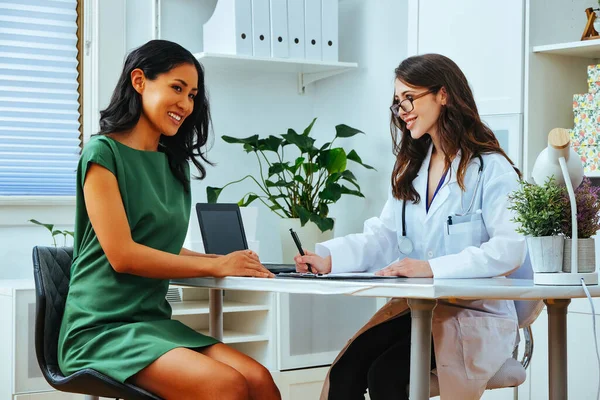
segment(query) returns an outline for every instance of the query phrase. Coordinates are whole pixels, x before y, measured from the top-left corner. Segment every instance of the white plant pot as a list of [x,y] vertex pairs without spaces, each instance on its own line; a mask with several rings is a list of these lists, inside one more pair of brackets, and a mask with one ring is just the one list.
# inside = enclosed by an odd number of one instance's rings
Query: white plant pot
[[[594,272],[596,268],[595,253],[595,240],[592,238],[587,238],[585,239],[578,239],[578,261],[577,259],[579,273],[589,273]],[[564,250],[563,263],[562,272],[571,272],[571,253],[572,239],[565,239]]]
[[528,237],[526,238],[533,271],[536,272],[546,273],[561,272],[563,263],[564,236],[545,236],[543,237]]
[[319,228],[313,223],[309,221],[302,227],[298,218],[282,218],[279,225],[282,253],[282,263],[294,263],[294,258],[297,253],[298,255],[298,250],[289,231],[291,227],[297,234],[303,248],[314,253],[315,244],[329,240],[333,238],[333,230],[329,230],[325,232],[321,232]]

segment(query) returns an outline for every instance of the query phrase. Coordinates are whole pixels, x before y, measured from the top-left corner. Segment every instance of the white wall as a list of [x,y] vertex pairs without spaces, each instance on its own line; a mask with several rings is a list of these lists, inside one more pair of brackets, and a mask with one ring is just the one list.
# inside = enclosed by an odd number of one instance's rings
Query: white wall
[[[386,199],[393,162],[389,129],[389,107],[393,89],[393,70],[406,55],[406,3],[392,0],[369,2],[358,0],[340,0],[340,61],[359,62],[358,70],[321,81],[309,86],[304,95],[298,95],[296,77],[292,75],[264,75],[231,71],[207,71],[207,82],[212,109],[214,137],[208,156],[217,166],[208,168],[207,179],[193,183],[193,202],[206,201],[205,186],[219,186],[248,174],[258,175],[258,167],[254,155],[244,153],[240,146],[228,144],[221,140],[222,135],[241,136],[279,134],[291,128],[301,132],[315,116],[319,118],[313,130],[318,144],[330,140],[335,133],[335,125],[343,123],[362,130],[367,134],[339,141],[348,151],[354,148],[366,163],[374,166],[378,171],[367,170],[357,165],[352,167],[365,195],[365,200],[347,195],[331,208],[331,216],[336,218],[336,236],[361,231],[364,220],[379,213]],[[151,38],[151,18],[154,11],[139,8],[146,1],[91,0],[95,11],[91,18],[98,26],[94,40],[99,61],[96,100],[99,110],[106,106],[121,70],[125,52]],[[23,223],[0,224],[0,279],[31,277],[31,247],[37,244],[50,244],[49,233],[24,221],[30,218],[40,218],[44,222],[59,223],[61,228],[71,228],[74,217],[73,205],[54,206],[20,207],[2,205],[0,217],[11,214]],[[216,1],[167,0],[162,2],[161,38],[177,41],[195,53],[202,50],[202,24],[210,17]],[[262,261],[280,261],[281,255],[277,217],[260,203],[254,202],[259,209],[257,233]],[[248,191],[257,188],[248,181],[223,191],[220,201],[236,202]],[[199,236],[197,218],[192,213],[192,236]]]

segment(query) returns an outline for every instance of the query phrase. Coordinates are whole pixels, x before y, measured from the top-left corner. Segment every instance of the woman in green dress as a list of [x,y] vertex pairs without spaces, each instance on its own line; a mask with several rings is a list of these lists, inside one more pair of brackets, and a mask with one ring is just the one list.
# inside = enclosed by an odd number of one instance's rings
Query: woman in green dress
[[182,247],[189,222],[191,205],[189,160],[198,168],[200,180],[206,176],[204,147],[209,133],[210,115],[202,67],[190,52],[172,42],[154,39],[130,53],[108,107],[101,112],[100,131],[84,146],[78,168],[77,196],[74,255],[69,292],[59,338],[59,366],[66,376],[84,368],[92,368],[121,382],[131,382],[166,399],[280,399],[280,395],[268,370],[249,357],[172,319],[170,306],[165,298],[170,278],[242,276],[269,277],[274,276],[261,265],[256,254],[250,251],[241,251],[222,256],[199,254]]

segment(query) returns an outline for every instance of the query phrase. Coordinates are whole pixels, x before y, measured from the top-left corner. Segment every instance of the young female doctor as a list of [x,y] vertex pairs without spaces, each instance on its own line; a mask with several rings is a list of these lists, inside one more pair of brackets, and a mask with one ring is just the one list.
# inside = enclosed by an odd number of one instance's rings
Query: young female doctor
[[[395,93],[392,106],[391,129],[396,160],[391,179],[391,192],[380,216],[366,221],[363,232],[317,244],[315,252],[295,257],[297,271],[307,271],[307,262],[320,273],[363,271],[375,271],[379,274],[409,277],[472,278],[505,276],[523,264],[526,254],[525,238],[516,233],[506,195],[518,187],[519,173],[501,148],[493,133],[480,119],[474,99],[465,76],[454,62],[442,55],[428,54],[405,59],[395,71]],[[517,319],[513,302],[493,300],[440,302],[434,310],[432,369],[437,369],[442,399],[447,400],[467,400],[480,398],[488,381],[511,355],[517,339]],[[321,399],[346,400],[363,399],[367,387],[371,399],[407,399],[410,364],[410,311],[405,299],[394,299],[381,309],[355,336],[342,351],[332,366]]]

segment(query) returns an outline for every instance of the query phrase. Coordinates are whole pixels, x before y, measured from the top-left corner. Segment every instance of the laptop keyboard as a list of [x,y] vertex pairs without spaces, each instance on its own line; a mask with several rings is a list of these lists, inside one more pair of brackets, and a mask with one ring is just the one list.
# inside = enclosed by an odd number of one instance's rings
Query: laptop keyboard
[[271,272],[275,274],[282,273],[284,273],[295,272],[296,270],[295,264],[288,264],[268,263],[264,263],[263,266],[269,270]]

